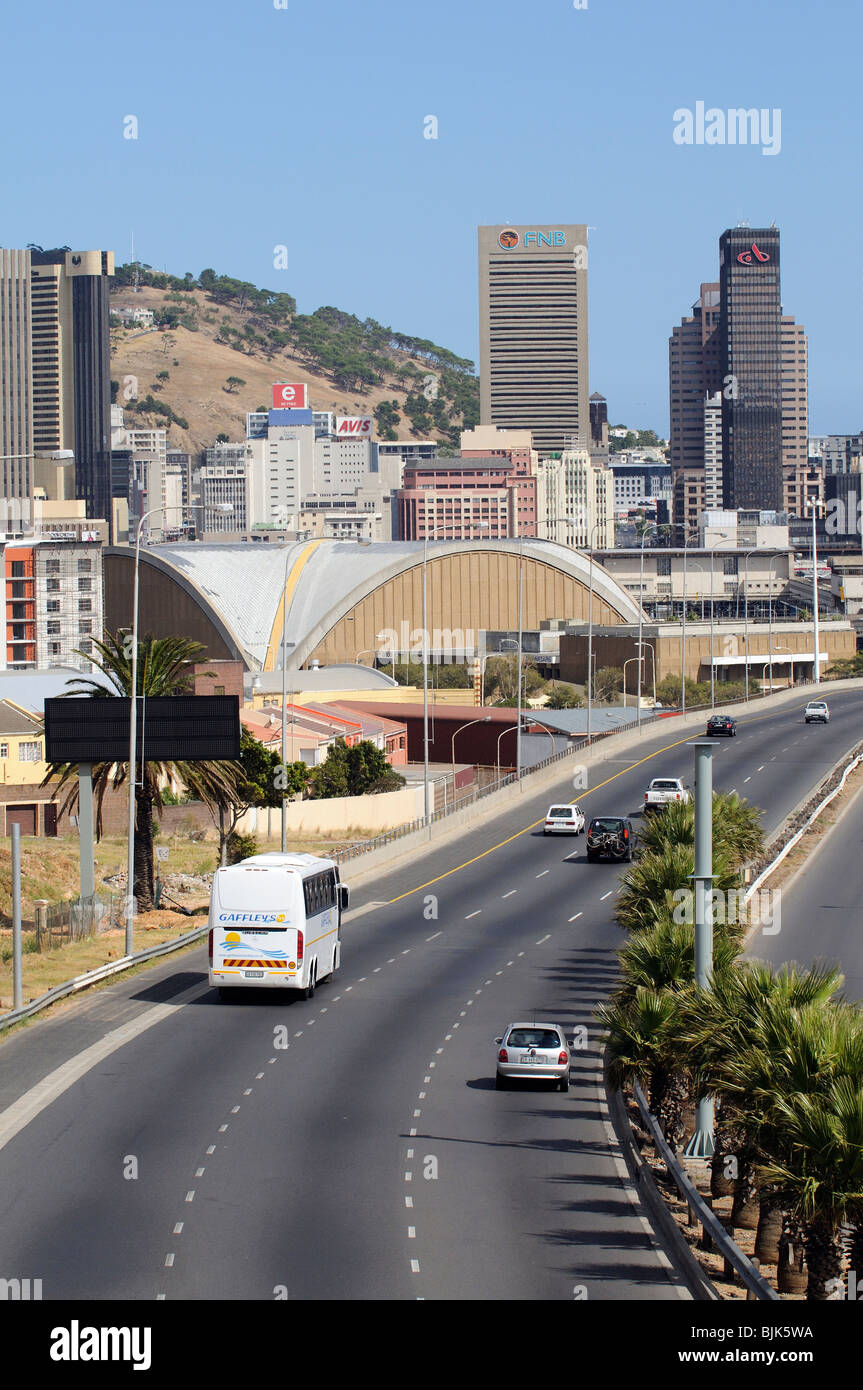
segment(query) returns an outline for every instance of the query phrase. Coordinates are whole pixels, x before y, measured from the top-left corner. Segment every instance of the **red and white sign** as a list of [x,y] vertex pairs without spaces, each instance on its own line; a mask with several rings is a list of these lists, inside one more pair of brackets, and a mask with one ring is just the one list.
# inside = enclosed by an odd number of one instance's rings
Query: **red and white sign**
[[308,409],[308,404],[307,384],[293,384],[275,383],[273,387],[273,409],[297,408]]
[[338,437],[352,437],[371,438],[373,433],[373,417],[336,417],[335,433]]

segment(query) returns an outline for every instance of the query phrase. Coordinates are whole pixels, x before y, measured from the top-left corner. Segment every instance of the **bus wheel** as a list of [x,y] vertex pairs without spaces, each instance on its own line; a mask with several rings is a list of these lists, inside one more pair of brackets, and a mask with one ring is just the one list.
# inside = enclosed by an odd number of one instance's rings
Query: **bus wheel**
[[310,966],[309,984],[302,992],[302,997],[306,1000],[310,1000],[314,997],[316,984],[315,971],[315,965]]

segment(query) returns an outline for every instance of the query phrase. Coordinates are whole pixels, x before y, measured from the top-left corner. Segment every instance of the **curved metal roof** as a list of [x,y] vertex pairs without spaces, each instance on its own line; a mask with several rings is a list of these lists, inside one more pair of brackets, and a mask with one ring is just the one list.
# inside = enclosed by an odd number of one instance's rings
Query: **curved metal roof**
[[[396,575],[424,562],[425,542],[390,542],[364,543],[319,539],[276,547],[269,544],[173,544],[148,547],[140,553],[142,563],[153,564],[168,574],[173,573],[188,590],[199,594],[220,625],[228,632],[252,669],[273,669],[278,662],[282,631],[283,594],[286,604],[291,664],[301,664],[336,622],[372,591]],[[429,541],[427,551],[429,559],[480,551],[519,554],[523,545],[524,557],[550,565],[587,586],[591,579],[588,555],[558,544],[526,538],[522,541]],[[595,560],[592,566],[593,589],[598,599],[603,599],[627,622],[638,622],[638,604]]]

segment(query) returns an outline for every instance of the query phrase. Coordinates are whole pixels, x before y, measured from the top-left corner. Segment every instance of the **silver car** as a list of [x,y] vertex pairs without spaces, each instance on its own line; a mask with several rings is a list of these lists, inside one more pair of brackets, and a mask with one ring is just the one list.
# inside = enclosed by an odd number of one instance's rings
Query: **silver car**
[[554,1081],[559,1091],[568,1091],[570,1058],[567,1040],[562,1026],[548,1022],[519,1022],[509,1025],[502,1036],[494,1039],[499,1048],[495,1081],[496,1089],[503,1090],[510,1079],[540,1079]]
[[825,701],[814,700],[809,702],[805,708],[804,715],[806,723],[813,722],[829,722],[829,709]]

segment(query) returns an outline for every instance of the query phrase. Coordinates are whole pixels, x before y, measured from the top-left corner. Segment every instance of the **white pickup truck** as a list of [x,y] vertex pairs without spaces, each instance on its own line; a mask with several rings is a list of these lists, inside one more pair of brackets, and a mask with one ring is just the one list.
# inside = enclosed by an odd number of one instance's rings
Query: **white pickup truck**
[[691,791],[680,778],[655,778],[650,783],[644,795],[644,812],[655,810],[675,801],[689,802],[692,798]]

